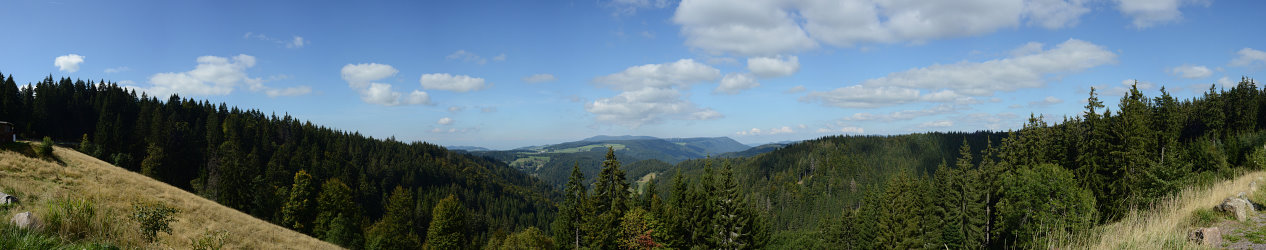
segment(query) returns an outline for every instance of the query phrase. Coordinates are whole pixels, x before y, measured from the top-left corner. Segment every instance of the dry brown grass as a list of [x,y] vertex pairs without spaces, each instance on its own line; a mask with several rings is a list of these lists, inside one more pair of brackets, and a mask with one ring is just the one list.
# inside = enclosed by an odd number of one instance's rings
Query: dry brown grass
[[[228,233],[226,245],[228,249],[256,248],[261,249],[338,249],[339,247],[267,222],[180,189],[66,148],[56,147],[54,153],[65,165],[52,161],[31,158],[12,151],[0,151],[0,188],[17,192],[19,197],[24,199],[21,205],[5,214],[4,221],[21,211],[34,211],[37,215],[44,212],[43,204],[55,199],[72,197],[87,199],[95,202],[104,231],[93,237],[100,240],[130,247],[190,249],[191,241],[207,232],[222,230]],[[160,202],[179,209],[176,222],[172,223],[173,231],[171,235],[160,233],[156,244],[144,244],[135,223],[126,217],[131,214],[133,203],[139,201]]]
[[1204,188],[1189,188],[1171,197],[1147,212],[1132,212],[1119,221],[1097,227],[1090,231],[1080,235],[1060,235],[1048,240],[1048,248],[1071,249],[1211,249],[1215,247],[1195,245],[1186,241],[1186,234],[1190,227],[1189,223],[1194,212],[1198,209],[1215,207],[1226,198],[1233,196],[1240,192],[1249,192],[1249,183],[1266,176],[1266,172],[1259,171],[1246,174],[1232,180],[1224,181]]

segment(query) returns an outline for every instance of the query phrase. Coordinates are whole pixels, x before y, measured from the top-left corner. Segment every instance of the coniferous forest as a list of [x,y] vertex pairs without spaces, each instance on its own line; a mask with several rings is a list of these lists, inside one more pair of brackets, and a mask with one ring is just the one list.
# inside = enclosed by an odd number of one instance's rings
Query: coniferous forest
[[[1118,100],[1105,100],[1091,88],[1083,112],[1053,124],[1035,115],[1018,131],[920,134],[885,136],[833,136],[810,140],[751,157],[695,159],[631,169],[609,148],[596,176],[585,176],[579,162],[573,163],[562,190],[491,157],[473,156],[423,142],[404,142],[331,129],[289,117],[174,96],[162,98],[139,94],[110,82],[47,78],[19,88],[12,76],[0,76],[0,119],[17,125],[19,139],[34,140],[47,137],[102,160],[170,184],[276,224],[352,249],[478,249],[482,248],[633,249],[669,248],[738,249],[780,248],[847,249],[1042,248],[1055,236],[1081,233],[1148,207],[1186,187],[1205,185],[1266,164],[1266,93],[1247,77],[1234,86],[1215,86],[1193,99],[1177,99],[1161,87],[1159,96],[1147,97],[1135,85]],[[658,177],[644,183],[635,180],[654,171]]]

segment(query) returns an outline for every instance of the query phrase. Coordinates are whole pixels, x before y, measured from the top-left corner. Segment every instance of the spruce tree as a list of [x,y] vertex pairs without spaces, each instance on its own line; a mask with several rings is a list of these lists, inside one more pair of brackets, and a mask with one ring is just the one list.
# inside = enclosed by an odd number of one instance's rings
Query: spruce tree
[[583,232],[585,220],[590,214],[587,208],[588,203],[586,187],[584,184],[584,176],[579,167],[578,161],[573,168],[564,192],[564,199],[563,203],[559,204],[559,211],[558,216],[555,220],[553,226],[554,241],[558,246],[573,249],[578,249],[585,245],[582,241],[585,237],[585,232]]
[[751,243],[742,241],[749,237],[750,231],[749,222],[743,210],[747,207],[741,199],[737,183],[733,176],[732,165],[727,161],[720,172],[720,178],[716,183],[718,194],[715,203],[716,212],[713,217],[712,234],[709,241],[719,249],[744,249]]
[[597,215],[590,225],[591,229],[590,234],[591,240],[590,245],[597,248],[610,249],[618,246],[617,238],[620,219],[628,208],[630,201],[629,185],[619,162],[615,156],[613,148],[608,147],[608,151],[601,171],[595,184],[593,200],[594,211]]

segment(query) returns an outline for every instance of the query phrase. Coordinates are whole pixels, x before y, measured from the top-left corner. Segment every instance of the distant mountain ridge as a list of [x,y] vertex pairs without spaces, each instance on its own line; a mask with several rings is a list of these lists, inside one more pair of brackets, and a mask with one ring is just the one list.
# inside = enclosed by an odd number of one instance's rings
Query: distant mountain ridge
[[587,177],[595,177],[608,148],[614,149],[618,159],[630,168],[636,167],[635,163],[641,161],[655,160],[671,164],[693,159],[699,159],[748,150],[752,148],[727,137],[665,138],[646,136],[623,135],[619,136],[599,135],[580,140],[549,145],[531,146],[505,151],[483,151],[467,150],[470,154],[488,157],[504,162],[525,172],[536,176],[555,186],[565,183],[573,165],[579,164]]

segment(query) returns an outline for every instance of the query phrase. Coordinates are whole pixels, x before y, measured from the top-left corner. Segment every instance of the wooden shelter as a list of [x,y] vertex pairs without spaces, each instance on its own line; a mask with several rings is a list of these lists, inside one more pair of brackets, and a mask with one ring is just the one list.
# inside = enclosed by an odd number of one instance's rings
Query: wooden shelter
[[0,121],[0,143],[12,142],[16,141],[16,133],[15,128],[13,124],[8,122]]

